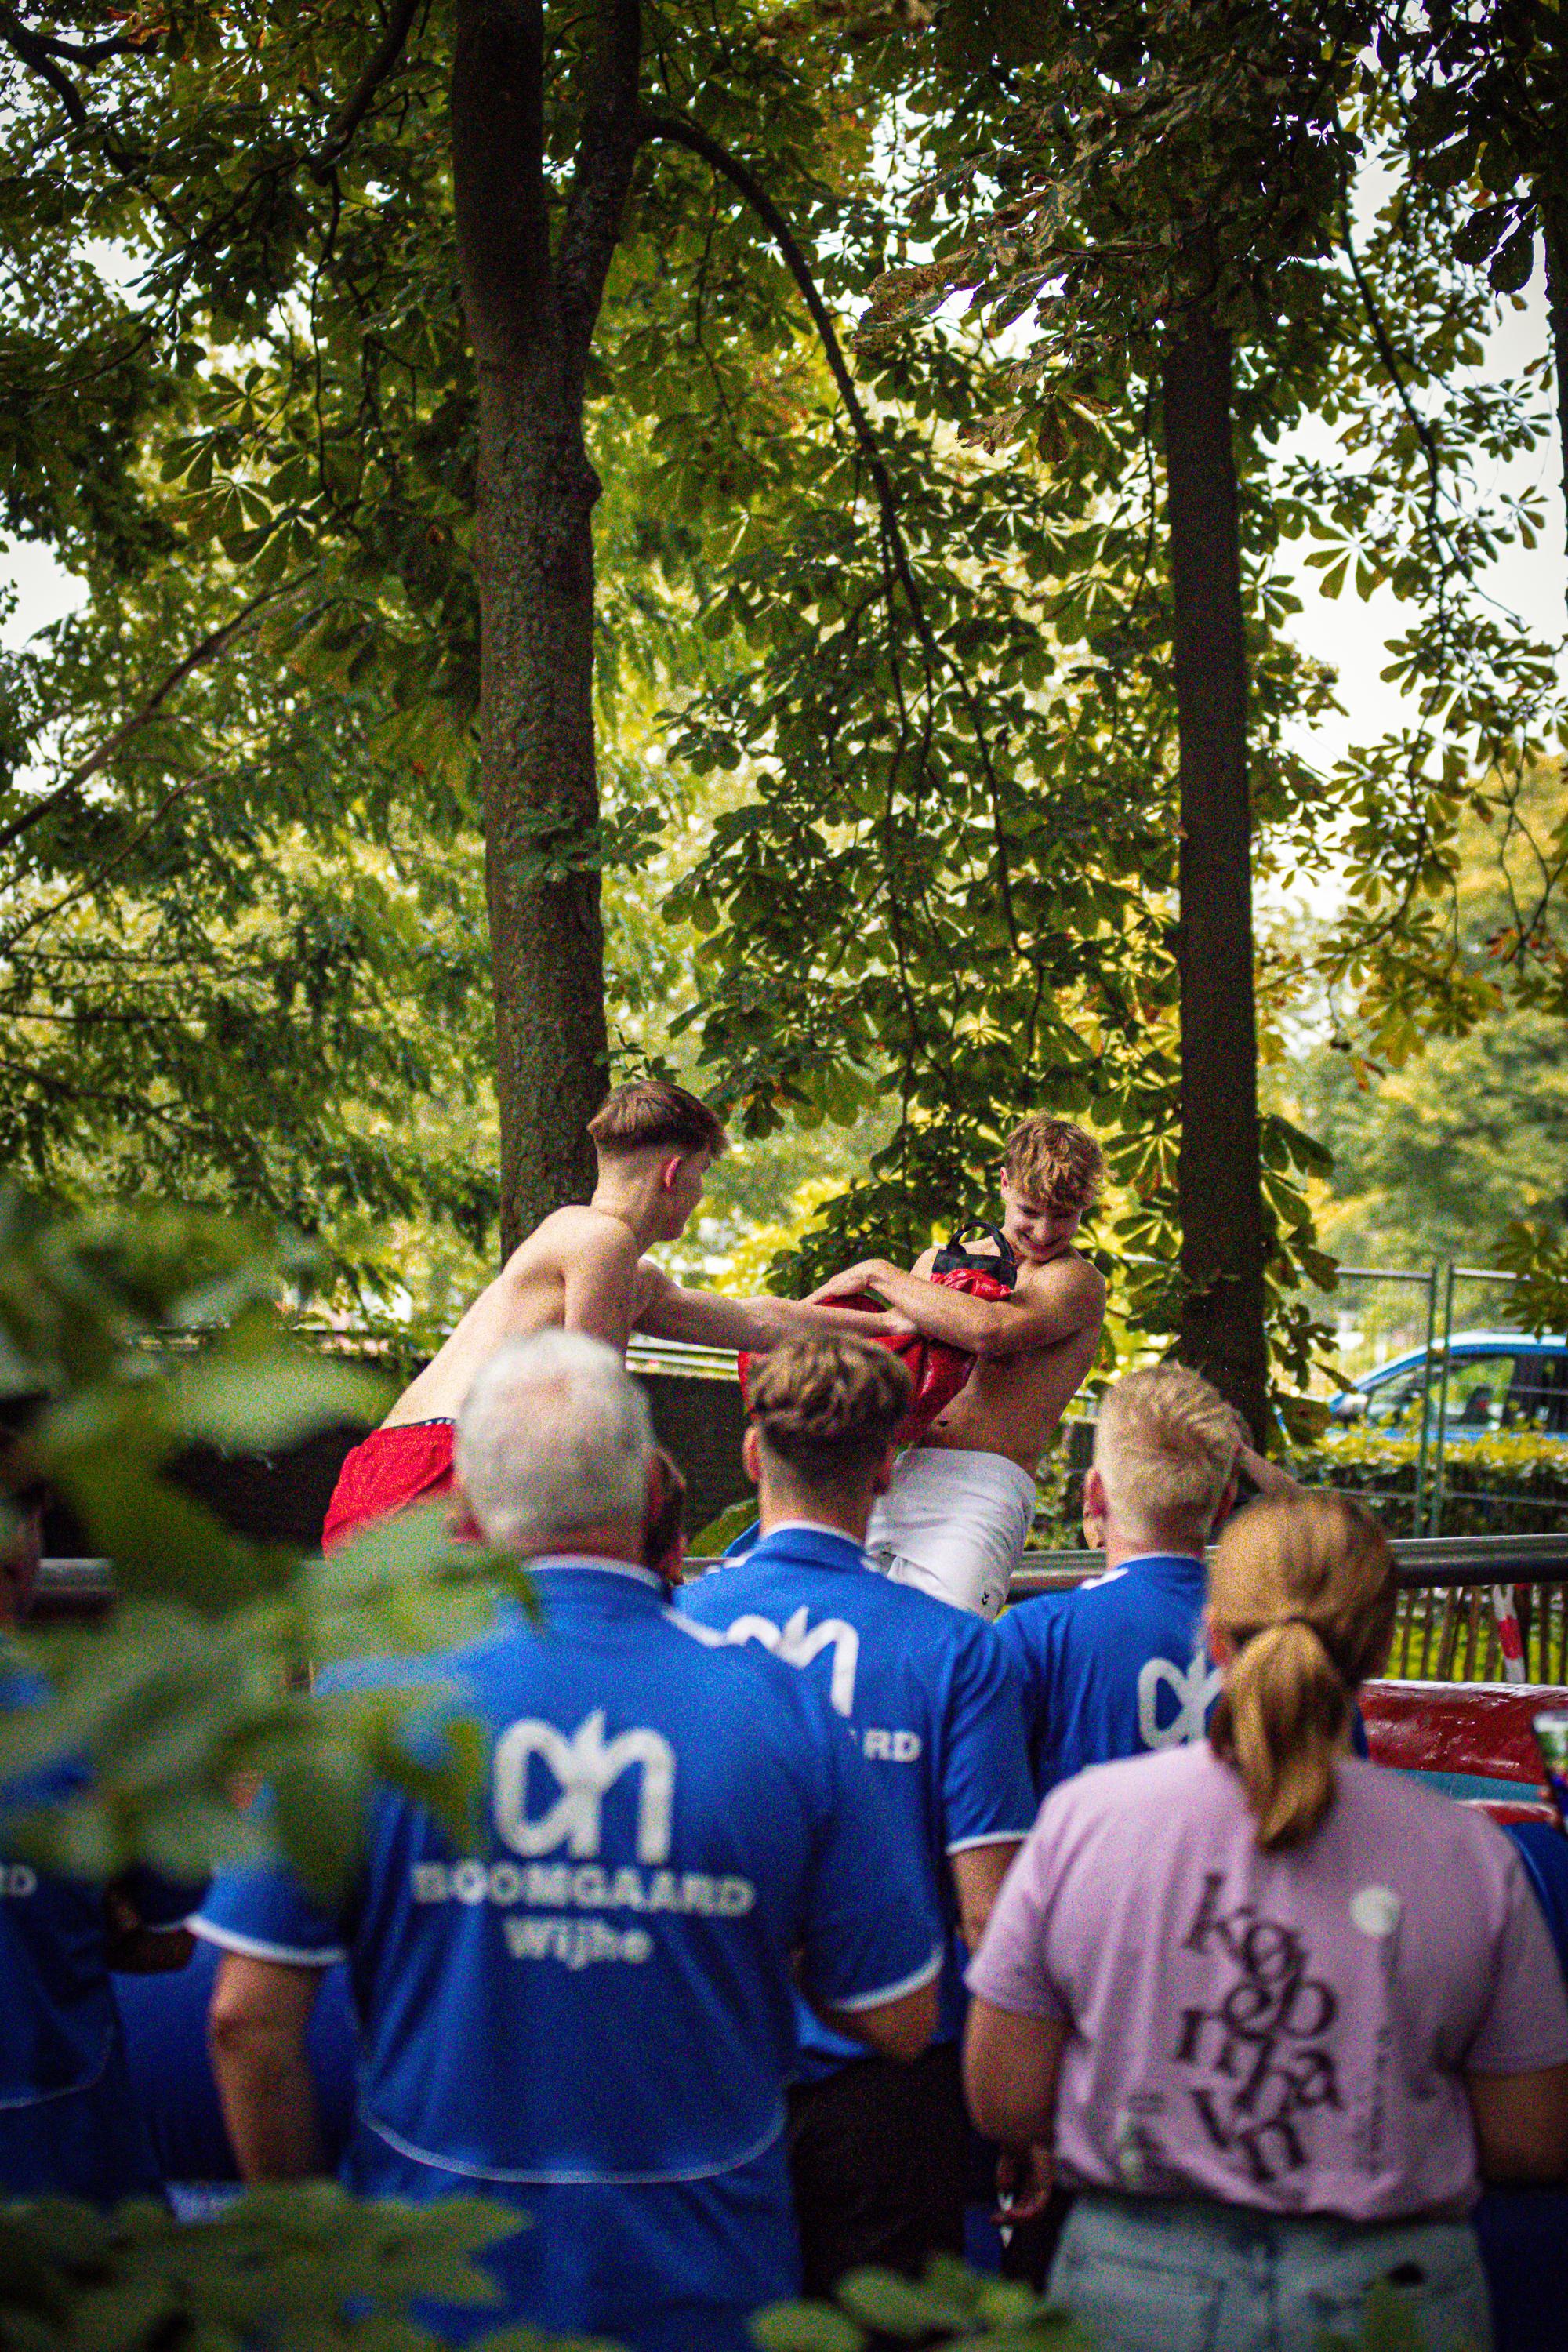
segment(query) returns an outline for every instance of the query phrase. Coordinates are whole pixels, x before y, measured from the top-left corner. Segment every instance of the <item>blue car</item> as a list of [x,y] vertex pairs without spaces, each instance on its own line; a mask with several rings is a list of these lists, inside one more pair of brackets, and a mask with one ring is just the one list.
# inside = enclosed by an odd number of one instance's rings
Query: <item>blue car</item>
[[[1458,1332],[1451,1337],[1446,1429],[1448,1441],[1462,1443],[1498,1431],[1568,1438],[1568,1337],[1492,1330]],[[1423,1395],[1427,1395],[1430,1425],[1436,1429],[1442,1377],[1442,1349],[1435,1347],[1429,1373],[1426,1349],[1415,1349],[1392,1360],[1331,1399],[1330,1412],[1341,1423],[1358,1423],[1385,1434],[1420,1435]]]

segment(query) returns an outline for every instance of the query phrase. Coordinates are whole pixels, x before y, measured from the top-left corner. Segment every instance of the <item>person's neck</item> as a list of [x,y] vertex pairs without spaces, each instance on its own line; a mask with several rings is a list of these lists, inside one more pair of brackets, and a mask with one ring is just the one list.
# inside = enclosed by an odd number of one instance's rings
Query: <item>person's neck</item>
[[653,1243],[665,1237],[659,1215],[659,1196],[657,1178],[637,1179],[605,1172],[598,1181],[589,1204],[596,1212],[617,1219],[631,1228],[639,1254]]
[[641,1531],[609,1523],[598,1526],[565,1530],[531,1545],[520,1554],[525,1565],[533,1560],[554,1559],[597,1559],[639,1567],[643,1565]]
[[858,1548],[864,1546],[869,1518],[871,1497],[859,1498],[771,1487],[764,1483],[759,1497],[759,1523],[764,1538],[776,1526],[804,1521],[842,1535]]
[[1108,1570],[1115,1570],[1130,1560],[1148,1556],[1185,1557],[1203,1561],[1205,1547],[1203,1537],[1187,1528],[1180,1529],[1152,1524],[1123,1525],[1111,1518],[1106,1525],[1105,1557]]

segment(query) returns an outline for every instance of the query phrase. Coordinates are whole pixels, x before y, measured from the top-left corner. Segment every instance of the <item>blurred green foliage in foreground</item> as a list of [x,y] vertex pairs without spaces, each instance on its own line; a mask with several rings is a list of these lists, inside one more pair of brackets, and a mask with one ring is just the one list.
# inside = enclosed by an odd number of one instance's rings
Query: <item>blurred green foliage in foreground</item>
[[[402,1736],[405,1711],[431,1697],[433,1684],[324,1701],[310,1694],[308,1666],[337,1657],[443,1647],[487,1621],[500,1586],[527,1601],[527,1581],[513,1562],[447,1542],[441,1511],[405,1515],[324,1562],[235,1538],[162,1474],[190,1442],[258,1451],[384,1403],[375,1381],[308,1349],[290,1333],[279,1301],[310,1254],[289,1235],[171,1210],[117,1210],[60,1220],[14,1194],[0,1197],[0,1406],[9,1425],[32,1421],[8,1465],[12,1486],[43,1475],[62,1491],[112,1567],[121,1599],[107,1621],[15,1635],[9,1661],[44,1675],[51,1698],[0,1717],[0,1780],[11,1780],[65,1755],[87,1759],[89,1785],[71,1801],[7,1822],[7,1849],[58,1871],[106,1880],[139,1862],[188,1878],[273,1838],[310,1884],[328,1890],[351,1868],[371,1776],[396,1781],[432,1809],[458,1844],[467,1840],[483,1748],[476,1725],[448,1722],[446,1756],[410,1755]],[[256,2189],[216,2218],[182,2227],[153,2203],[129,2202],[111,2220],[63,2200],[7,2206],[0,2219],[0,2340],[23,2347],[185,2345],[216,2352],[265,2340],[280,2351],[329,2342],[404,2352],[434,2339],[407,2315],[411,2296],[483,2305],[495,2294],[469,2257],[519,2226],[514,2211],[467,2199],[429,2210],[355,2200],[329,2182]],[[237,1793],[262,1777],[278,1800],[265,1830],[241,1811]]]

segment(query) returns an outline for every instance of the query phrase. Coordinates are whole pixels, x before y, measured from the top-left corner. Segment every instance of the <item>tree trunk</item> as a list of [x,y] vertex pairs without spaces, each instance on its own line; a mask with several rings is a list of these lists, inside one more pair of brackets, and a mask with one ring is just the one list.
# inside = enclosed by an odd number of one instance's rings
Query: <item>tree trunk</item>
[[1564,506],[1564,530],[1568,536],[1568,203],[1556,196],[1542,180],[1536,183],[1535,194],[1543,237],[1550,331],[1553,353],[1559,426],[1559,456]]
[[519,381],[500,370],[480,377],[479,532],[481,597],[481,734],[500,1135],[503,1249],[508,1252],[545,1215],[564,1202],[589,1197],[594,1160],[584,1129],[609,1084],[599,878],[595,869],[537,877],[542,856],[591,845],[599,814],[592,709],[594,572],[590,514],[600,488],[584,453],[580,419],[561,415],[545,385]]
[[1272,1434],[1268,1401],[1247,753],[1247,688],[1228,336],[1198,307],[1173,329],[1161,371],[1174,607],[1174,652],[1180,739],[1180,913],[1177,948],[1181,986],[1182,1097],[1178,1179],[1184,1286],[1177,1349],[1179,1360],[1203,1372],[1246,1417],[1261,1448]]
[[459,0],[451,100],[457,248],[465,314],[479,374],[478,546],[481,607],[481,740],[500,1133],[502,1244],[506,1252],[554,1207],[587,1196],[594,1163],[584,1128],[608,1084],[598,874],[591,856],[599,814],[593,721],[594,575],[591,516],[600,486],[586,456],[583,428],[584,364],[635,155],[638,30],[636,6],[605,5],[599,85],[585,112],[573,197],[553,257],[544,183],[543,19],[537,0]]

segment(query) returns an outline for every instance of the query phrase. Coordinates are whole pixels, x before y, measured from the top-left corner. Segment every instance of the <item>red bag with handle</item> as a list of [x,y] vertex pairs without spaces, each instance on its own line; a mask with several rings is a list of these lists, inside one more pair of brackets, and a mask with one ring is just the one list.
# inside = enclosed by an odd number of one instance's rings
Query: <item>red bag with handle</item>
[[[914,1384],[910,1404],[895,1435],[900,1448],[915,1444],[965,1384],[976,1360],[971,1354],[916,1333],[901,1339],[889,1338],[876,1341],[901,1357]],[[1016,1282],[1016,1258],[998,1229],[987,1223],[965,1226],[936,1253],[930,1281],[982,1298],[997,1300],[1009,1297]],[[994,1236],[997,1254],[971,1254],[963,1247],[966,1235],[979,1232]],[[882,1311],[885,1303],[868,1292],[837,1303],[874,1312]],[[751,1365],[761,1359],[743,1352],[737,1360],[743,1398],[747,1395]]]

